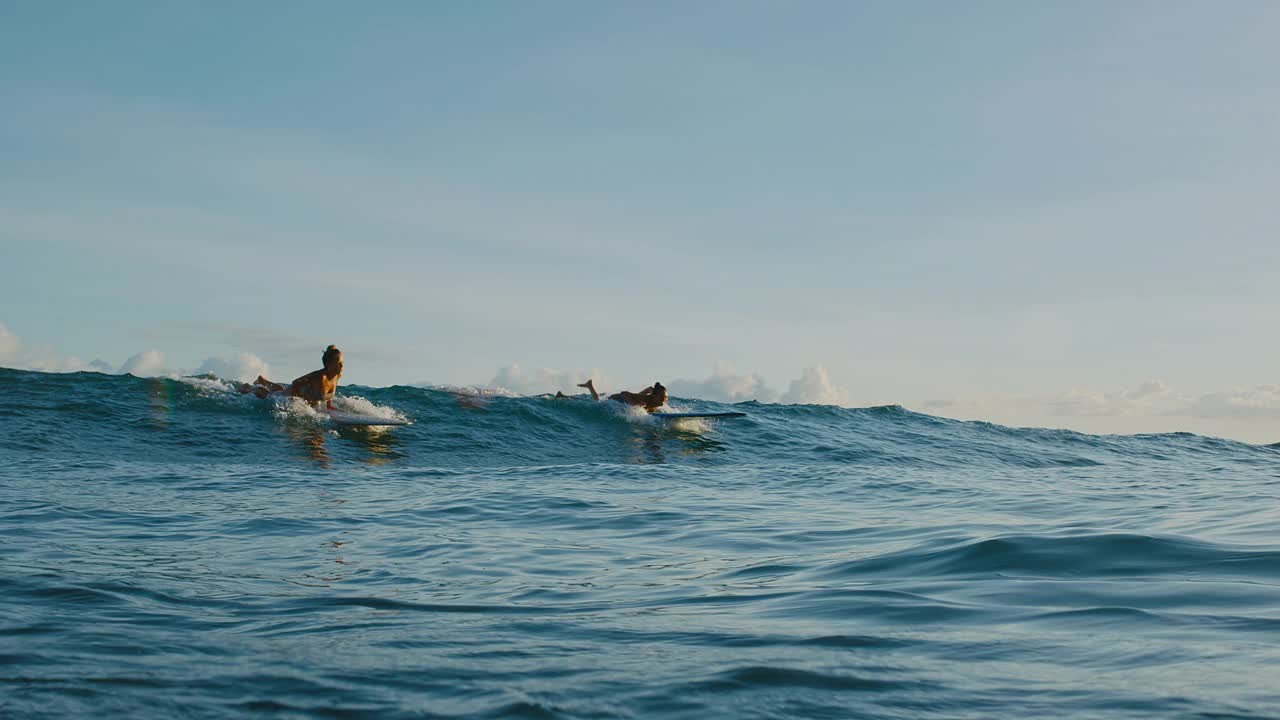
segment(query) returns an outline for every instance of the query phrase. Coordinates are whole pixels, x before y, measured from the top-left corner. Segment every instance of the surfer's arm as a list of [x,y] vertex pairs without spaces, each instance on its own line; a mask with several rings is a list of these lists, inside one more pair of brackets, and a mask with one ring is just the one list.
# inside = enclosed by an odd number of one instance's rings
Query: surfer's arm
[[290,386],[290,393],[294,396],[315,403],[325,400],[324,395],[323,379],[319,370],[295,379]]

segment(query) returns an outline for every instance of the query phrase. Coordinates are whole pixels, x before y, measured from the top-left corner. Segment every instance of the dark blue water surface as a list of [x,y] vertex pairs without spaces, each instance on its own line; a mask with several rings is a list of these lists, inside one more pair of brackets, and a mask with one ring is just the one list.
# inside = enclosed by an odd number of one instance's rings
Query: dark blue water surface
[[894,407],[853,409],[672,400],[678,410],[747,411],[747,419],[673,425],[626,414],[616,404],[464,395],[409,387],[341,389],[349,407],[403,415],[415,424],[386,430],[335,429],[302,408],[230,394],[213,382],[0,370],[0,717],[278,718],[662,718],[1259,718],[1280,716],[1280,450],[1191,435],[1101,436],[943,420]]

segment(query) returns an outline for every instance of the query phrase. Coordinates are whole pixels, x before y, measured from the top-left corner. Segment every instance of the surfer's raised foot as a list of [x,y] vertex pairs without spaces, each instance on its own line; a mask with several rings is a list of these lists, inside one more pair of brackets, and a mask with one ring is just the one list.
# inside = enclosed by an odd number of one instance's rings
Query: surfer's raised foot
[[590,391],[593,400],[599,400],[599,395],[594,386],[592,379],[589,379],[584,383],[577,384],[578,387],[584,388]]

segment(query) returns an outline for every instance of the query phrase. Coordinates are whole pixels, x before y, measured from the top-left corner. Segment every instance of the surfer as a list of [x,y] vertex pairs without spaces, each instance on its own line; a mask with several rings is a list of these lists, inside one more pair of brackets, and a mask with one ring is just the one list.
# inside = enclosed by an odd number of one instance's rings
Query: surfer
[[[638,392],[624,391],[608,396],[608,400],[619,402],[629,405],[644,408],[647,412],[652,413],[665,404],[668,398],[668,393],[665,387],[658,381],[653,385]],[[593,400],[599,401],[601,397],[595,387],[592,379],[577,385],[588,390],[591,394]],[[557,397],[564,397],[558,393]]]
[[332,399],[336,393],[337,381],[343,370],[343,353],[334,345],[328,345],[322,356],[323,368],[299,377],[287,385],[272,382],[260,375],[252,384],[242,383],[237,389],[242,394],[252,393],[262,399],[276,393],[283,393],[291,397],[298,397],[315,405],[324,402],[328,410],[334,410]]

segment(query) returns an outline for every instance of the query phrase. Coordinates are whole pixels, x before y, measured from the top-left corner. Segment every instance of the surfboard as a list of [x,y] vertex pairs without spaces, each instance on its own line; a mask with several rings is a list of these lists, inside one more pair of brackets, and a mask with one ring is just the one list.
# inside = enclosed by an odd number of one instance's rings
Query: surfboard
[[393,418],[388,418],[337,410],[327,412],[331,423],[346,426],[402,426],[409,425],[409,421]]
[[748,414],[740,412],[700,413],[670,413],[651,413],[651,417],[663,419],[716,419],[727,418],[744,417]]

